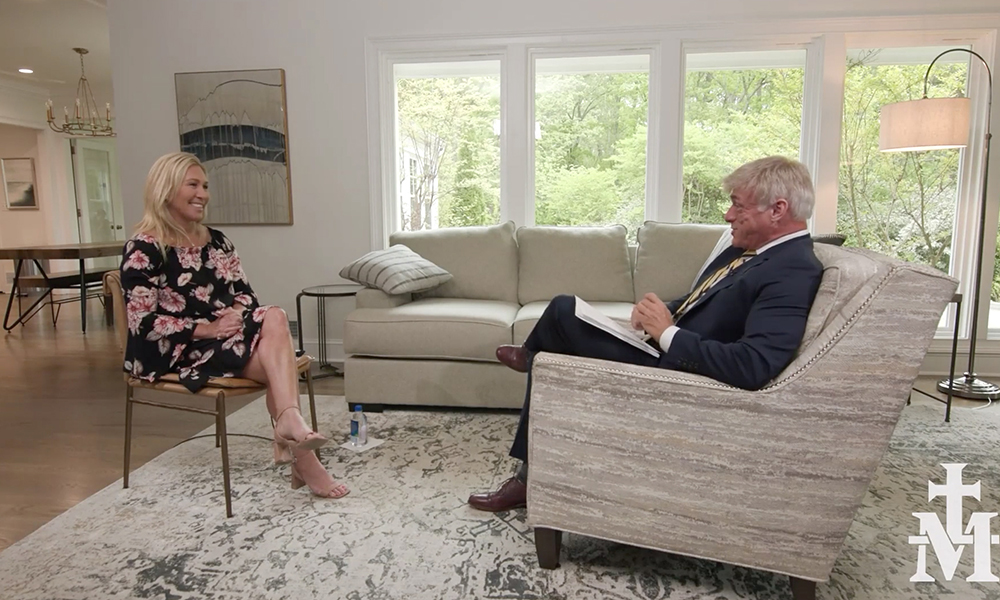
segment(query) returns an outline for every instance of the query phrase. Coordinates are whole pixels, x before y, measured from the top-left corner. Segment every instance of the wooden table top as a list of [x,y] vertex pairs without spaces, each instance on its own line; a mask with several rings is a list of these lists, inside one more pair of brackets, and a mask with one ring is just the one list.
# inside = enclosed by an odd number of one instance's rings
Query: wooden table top
[[9,248],[0,248],[0,259],[15,260],[44,259],[77,259],[116,256],[122,254],[124,242],[120,241],[112,242],[99,242],[56,245],[44,245]]

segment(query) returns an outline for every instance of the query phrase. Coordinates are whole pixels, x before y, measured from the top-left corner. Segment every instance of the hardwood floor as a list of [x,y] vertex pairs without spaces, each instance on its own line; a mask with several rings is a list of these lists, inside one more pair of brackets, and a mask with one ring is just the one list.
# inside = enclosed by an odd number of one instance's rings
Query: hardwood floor
[[[92,494],[121,478],[124,432],[124,388],[119,351],[111,328],[105,325],[99,301],[89,301],[87,334],[81,333],[78,304],[66,304],[55,329],[48,318],[48,309],[11,333],[0,332],[0,499],[0,552]],[[134,412],[132,468],[137,468],[182,440],[211,425],[212,417],[137,405]],[[333,377],[316,381],[316,394],[343,395],[343,378]],[[229,412],[240,409],[255,397],[228,400]],[[0,293],[0,311],[6,307],[7,296]]]

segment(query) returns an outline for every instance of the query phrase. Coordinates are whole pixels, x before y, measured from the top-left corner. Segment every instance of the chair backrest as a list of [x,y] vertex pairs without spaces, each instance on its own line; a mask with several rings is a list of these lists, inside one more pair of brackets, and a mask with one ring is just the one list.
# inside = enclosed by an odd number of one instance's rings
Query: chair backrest
[[103,279],[104,291],[105,296],[109,297],[113,303],[114,324],[116,336],[123,359],[127,342],[128,330],[127,316],[123,291],[120,271],[115,270],[106,272]]

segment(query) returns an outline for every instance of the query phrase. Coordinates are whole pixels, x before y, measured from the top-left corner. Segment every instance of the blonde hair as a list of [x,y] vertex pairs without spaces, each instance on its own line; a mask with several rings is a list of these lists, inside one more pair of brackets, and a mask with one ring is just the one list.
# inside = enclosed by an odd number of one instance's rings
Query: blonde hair
[[144,192],[144,216],[135,229],[135,233],[149,235],[155,238],[162,252],[168,246],[170,241],[191,240],[187,234],[176,222],[169,212],[168,205],[182,186],[189,168],[196,166],[206,171],[203,165],[197,157],[190,153],[176,152],[162,156],[154,162],[147,176]]
[[765,210],[777,200],[782,198],[787,201],[791,217],[796,221],[805,221],[812,215],[815,201],[814,189],[808,169],[801,162],[781,156],[769,156],[742,165],[725,178],[723,182],[724,191],[729,194],[735,191],[749,192],[761,211]]

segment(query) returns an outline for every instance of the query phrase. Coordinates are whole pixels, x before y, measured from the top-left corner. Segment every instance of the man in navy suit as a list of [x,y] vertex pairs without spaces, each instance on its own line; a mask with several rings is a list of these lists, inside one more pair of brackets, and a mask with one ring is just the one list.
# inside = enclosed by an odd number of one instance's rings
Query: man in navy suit
[[[661,356],[655,357],[575,318],[575,296],[557,296],[551,302],[522,346],[500,346],[496,357],[509,368],[528,373],[528,389],[510,456],[526,461],[532,355],[545,351],[697,373],[740,388],[755,390],[764,387],[791,362],[802,339],[810,309],[822,277],[822,265],[815,256],[806,225],[814,206],[814,191],[808,171],[803,164],[777,155],[748,163],[735,170],[722,183],[732,202],[725,216],[732,229],[732,244],[707,265],[690,294],[667,303],[649,293],[632,309],[632,326],[648,333],[661,349]],[[501,511],[526,506],[527,462],[495,492],[471,495],[468,501],[475,509]]]

